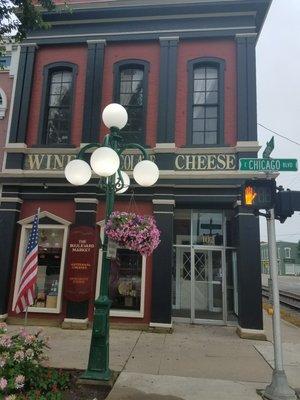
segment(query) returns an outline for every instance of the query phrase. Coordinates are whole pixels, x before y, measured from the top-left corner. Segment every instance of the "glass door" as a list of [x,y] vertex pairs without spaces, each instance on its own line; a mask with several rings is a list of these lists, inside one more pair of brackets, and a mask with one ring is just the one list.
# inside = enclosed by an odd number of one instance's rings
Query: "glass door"
[[192,281],[192,312],[191,316],[192,322],[215,321],[224,321],[223,312],[224,307],[223,294],[223,278],[224,274],[223,269],[223,250],[212,250],[197,248],[193,248]]

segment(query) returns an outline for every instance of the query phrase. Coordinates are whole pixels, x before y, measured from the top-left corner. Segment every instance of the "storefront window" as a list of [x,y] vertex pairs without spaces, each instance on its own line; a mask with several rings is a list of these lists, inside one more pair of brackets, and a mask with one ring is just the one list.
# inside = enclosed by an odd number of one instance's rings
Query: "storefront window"
[[[38,268],[36,284],[36,290],[34,303],[29,309],[30,311],[45,312],[59,312],[60,301],[63,272],[62,268],[65,249],[64,247],[66,228],[64,227],[41,226],[40,224],[39,231],[38,258]],[[20,239],[23,244],[20,249],[19,268],[18,272],[20,276],[26,249],[31,230],[31,226],[26,226],[22,234],[24,239]]]
[[140,311],[141,305],[142,268],[142,257],[139,253],[126,249],[117,249],[117,258],[111,261],[109,295],[112,302],[112,309],[123,310]]
[[192,218],[192,231],[193,229],[192,237],[194,245],[217,246],[223,245],[223,217],[222,213],[212,212],[202,212],[194,211]]

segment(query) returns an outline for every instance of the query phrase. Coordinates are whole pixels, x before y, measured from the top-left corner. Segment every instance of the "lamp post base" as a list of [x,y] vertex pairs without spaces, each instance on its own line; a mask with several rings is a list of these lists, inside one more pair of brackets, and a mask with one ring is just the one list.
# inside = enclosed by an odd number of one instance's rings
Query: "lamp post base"
[[285,372],[283,371],[274,370],[273,372],[272,383],[266,387],[265,392],[264,390],[263,397],[264,399],[273,400],[296,400],[297,398],[295,391],[289,386]]
[[112,373],[109,367],[109,313],[111,302],[107,296],[100,296],[95,302],[94,320],[93,325],[91,343],[89,356],[88,367],[82,376],[83,379],[103,381],[109,381],[112,377]]

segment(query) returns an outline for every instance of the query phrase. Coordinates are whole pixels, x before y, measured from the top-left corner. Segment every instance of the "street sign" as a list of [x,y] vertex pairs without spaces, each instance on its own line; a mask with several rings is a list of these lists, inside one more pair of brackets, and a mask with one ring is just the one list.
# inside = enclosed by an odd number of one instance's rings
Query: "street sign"
[[270,156],[270,155],[274,149],[274,135],[269,142],[268,141],[265,149],[263,153],[263,158],[269,158]]
[[272,172],[281,171],[298,171],[297,159],[271,159],[265,158],[261,159],[255,158],[241,158],[239,161],[239,170],[244,171]]

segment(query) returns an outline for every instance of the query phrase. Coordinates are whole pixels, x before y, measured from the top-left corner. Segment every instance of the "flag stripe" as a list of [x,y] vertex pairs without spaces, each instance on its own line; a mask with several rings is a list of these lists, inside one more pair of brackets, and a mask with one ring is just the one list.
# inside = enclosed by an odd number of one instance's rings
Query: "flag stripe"
[[17,298],[15,303],[14,310],[17,313],[19,313],[26,310],[26,308],[34,303],[35,291],[35,286],[37,277],[38,267],[38,222],[39,224],[38,214],[36,214],[34,219],[27,246],[25,258],[23,264],[20,278],[19,283],[19,288],[17,294]]

